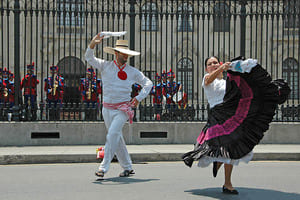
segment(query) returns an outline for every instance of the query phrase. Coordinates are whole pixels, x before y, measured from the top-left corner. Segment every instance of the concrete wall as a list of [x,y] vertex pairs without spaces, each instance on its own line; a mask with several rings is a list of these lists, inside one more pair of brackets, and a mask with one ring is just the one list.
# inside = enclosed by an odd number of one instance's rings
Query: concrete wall
[[[0,122],[0,146],[15,146],[38,145],[96,145],[105,143],[106,129],[103,122]],[[164,122],[136,122],[130,125],[127,122],[123,129],[124,138],[127,144],[193,144],[198,136],[205,123],[201,122]],[[269,130],[266,132],[265,136],[261,142],[267,144],[300,144],[300,123],[272,123]],[[39,136],[46,137],[51,137],[55,136],[57,138],[31,138],[34,137],[33,133],[35,133]],[[141,137],[142,132],[149,132],[143,137]]]

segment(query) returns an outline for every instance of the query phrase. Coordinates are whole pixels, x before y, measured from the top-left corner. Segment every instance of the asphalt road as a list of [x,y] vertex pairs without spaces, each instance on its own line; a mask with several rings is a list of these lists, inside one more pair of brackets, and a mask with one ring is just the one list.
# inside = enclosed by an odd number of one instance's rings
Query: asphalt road
[[224,181],[224,174],[223,169],[220,170],[217,178],[212,178],[212,166],[205,168],[199,168],[195,165],[191,168],[186,167],[182,162],[151,162],[149,163],[138,163],[133,165],[137,175],[127,178],[121,178],[117,175],[122,171],[118,163],[113,163],[110,170],[105,176],[104,180],[100,180],[94,176],[94,171],[98,168],[98,163],[68,164],[26,165],[0,165],[0,200],[84,200],[99,199],[104,200],[108,199],[129,200],[156,200],[199,199],[203,200],[214,199],[227,200],[231,199],[252,200],[268,199],[277,200],[300,200],[300,162],[251,162],[248,164],[242,164],[234,168],[232,180],[235,187],[241,194],[234,196],[222,194],[221,187]]

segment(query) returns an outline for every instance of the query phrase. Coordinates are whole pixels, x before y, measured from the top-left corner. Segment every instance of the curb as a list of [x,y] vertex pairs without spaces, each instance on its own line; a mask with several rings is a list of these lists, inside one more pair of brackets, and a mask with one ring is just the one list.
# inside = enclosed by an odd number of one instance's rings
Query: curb
[[[4,155],[0,156],[0,165],[19,164],[38,164],[61,163],[96,163],[101,161],[97,159],[95,154],[50,154],[52,155],[46,154],[48,155]],[[130,155],[132,159],[133,163],[147,162],[170,161],[181,161],[181,157],[183,153],[132,153]],[[255,161],[300,161],[300,153],[255,153],[252,160]]]

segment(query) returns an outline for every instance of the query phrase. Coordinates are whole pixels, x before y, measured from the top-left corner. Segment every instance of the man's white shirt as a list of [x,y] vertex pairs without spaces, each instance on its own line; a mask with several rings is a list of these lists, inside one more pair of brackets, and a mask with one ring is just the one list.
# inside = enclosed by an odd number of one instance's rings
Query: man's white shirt
[[144,76],[144,74],[137,69],[127,64],[123,70],[127,75],[127,79],[123,80],[119,79],[118,76],[119,68],[115,65],[114,61],[108,61],[94,57],[94,50],[88,47],[86,51],[85,58],[88,63],[92,66],[100,71],[101,75],[103,95],[103,101],[106,103],[118,103],[132,100],[131,99],[132,84],[137,83],[143,87],[139,94],[136,98],[139,102],[143,99],[147,97],[153,85],[152,81],[148,78]]

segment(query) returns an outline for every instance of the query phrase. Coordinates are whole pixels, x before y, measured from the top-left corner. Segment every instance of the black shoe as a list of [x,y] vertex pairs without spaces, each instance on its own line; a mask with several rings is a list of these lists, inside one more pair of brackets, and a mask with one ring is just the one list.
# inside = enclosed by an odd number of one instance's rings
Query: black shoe
[[121,173],[120,174],[119,176],[122,177],[129,177],[131,175],[135,174],[134,170],[125,170]]
[[213,177],[216,177],[217,176],[218,168],[217,170],[218,164],[217,162],[213,162]]
[[236,195],[240,193],[236,190],[235,189],[231,190],[227,189],[224,185],[223,187],[223,193],[227,194],[231,194]]
[[95,175],[102,178],[104,177],[104,171],[100,170],[99,170],[95,172]]

